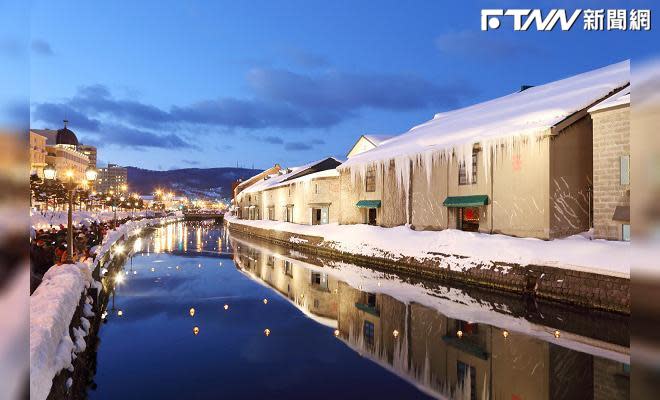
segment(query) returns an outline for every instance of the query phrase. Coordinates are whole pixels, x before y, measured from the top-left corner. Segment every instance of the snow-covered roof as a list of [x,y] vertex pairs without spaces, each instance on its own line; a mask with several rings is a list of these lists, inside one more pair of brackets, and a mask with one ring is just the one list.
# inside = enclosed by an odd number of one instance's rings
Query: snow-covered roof
[[[314,161],[304,165],[280,170],[280,173],[269,175],[262,180],[250,186],[241,193],[253,193],[273,188],[294,182],[334,175],[339,173],[333,168],[304,175],[300,177],[296,176],[328,160],[334,160],[341,165],[341,161],[333,157],[328,157]],[[327,172],[325,171],[335,171],[333,172]]]
[[366,134],[362,136],[376,146],[378,146],[383,142],[388,140],[394,137],[393,135],[382,135]]
[[630,68],[629,59],[612,65],[525,90],[456,110],[436,114],[432,120],[414,127],[405,133],[394,137],[375,148],[356,155],[338,168],[343,169],[370,164],[387,160],[409,158],[439,151],[443,151],[450,155],[454,152],[461,156],[465,153],[471,156],[473,144],[479,143],[484,147],[495,144],[509,142],[512,138],[538,135],[542,134],[576,112],[583,110],[617,90],[629,84],[630,78]]
[[267,169],[258,173],[239,183],[236,187],[237,189],[241,189],[252,184],[260,179],[261,179],[261,175],[270,170],[275,170],[279,168],[280,168],[279,164],[275,164],[274,166]]
[[602,110],[622,105],[630,105],[630,89],[624,90],[610,97],[590,108],[588,111],[589,113]]

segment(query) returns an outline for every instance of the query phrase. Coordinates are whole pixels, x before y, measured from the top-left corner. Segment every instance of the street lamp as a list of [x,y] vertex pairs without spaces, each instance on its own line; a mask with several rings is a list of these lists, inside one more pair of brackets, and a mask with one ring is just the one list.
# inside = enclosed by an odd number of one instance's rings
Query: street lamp
[[[74,193],[78,185],[74,180],[74,171],[70,169],[65,172],[66,182],[66,187],[68,191],[68,203],[67,246],[67,256],[66,263],[73,263],[73,219],[72,215],[73,209],[73,203]],[[44,169],[44,177],[49,180],[55,179],[56,175],[56,170],[50,165]],[[86,176],[89,181],[93,181],[96,177],[95,173],[90,170],[86,171]]]
[[43,171],[45,179],[50,180],[54,180],[56,177],[56,170],[52,165],[48,164],[44,169]]
[[[92,188],[93,186],[93,182],[97,179],[98,173],[96,169],[90,166],[86,169],[85,173],[86,183],[87,187]],[[95,197],[96,193],[94,190],[91,194]]]
[[[46,182],[48,182],[53,181],[56,177],[56,169],[52,166],[53,165],[47,164],[43,171]],[[48,197],[46,197],[46,210],[48,210]]]

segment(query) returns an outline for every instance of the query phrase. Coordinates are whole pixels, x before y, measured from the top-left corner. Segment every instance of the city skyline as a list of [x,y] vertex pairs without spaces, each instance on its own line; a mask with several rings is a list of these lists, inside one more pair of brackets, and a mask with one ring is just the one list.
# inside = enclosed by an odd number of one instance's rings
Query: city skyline
[[[109,162],[151,169],[232,166],[266,168],[275,164],[298,165],[327,156],[342,158],[361,134],[400,134],[442,112],[515,92],[523,85],[544,83],[631,58],[641,61],[652,51],[631,32],[602,32],[597,35],[580,29],[548,32],[479,31],[480,3],[459,6],[425,4],[404,9],[392,2],[376,6],[295,2],[283,4],[185,4],[174,2],[93,5],[75,1],[57,6],[38,1],[32,7],[30,84],[31,127],[58,129],[65,117],[82,142],[99,147],[99,165]],[[608,8],[653,6],[647,1],[608,3]],[[587,2],[581,7],[597,6],[600,2]],[[647,32],[646,39],[658,34]],[[608,52],[601,51],[606,41]]]

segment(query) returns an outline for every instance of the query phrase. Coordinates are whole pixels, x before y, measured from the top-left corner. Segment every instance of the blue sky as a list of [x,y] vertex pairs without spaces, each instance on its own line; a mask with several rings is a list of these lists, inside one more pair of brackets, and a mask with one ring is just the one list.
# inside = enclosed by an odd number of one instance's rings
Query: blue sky
[[[362,133],[397,134],[431,118],[435,113],[510,93],[524,84],[539,84],[630,58],[634,61],[649,58],[660,39],[657,29],[649,32],[585,32],[579,20],[570,32],[515,32],[510,29],[480,32],[481,8],[524,8],[530,2],[352,1],[94,1],[32,2],[30,26],[30,87],[31,127],[58,129],[65,115],[83,143],[97,144],[101,161],[154,169],[230,166],[266,167],[274,163],[293,166],[330,155],[342,158]],[[584,1],[581,8],[649,8],[657,12],[652,1]],[[534,7],[574,9],[573,1],[534,2]]]

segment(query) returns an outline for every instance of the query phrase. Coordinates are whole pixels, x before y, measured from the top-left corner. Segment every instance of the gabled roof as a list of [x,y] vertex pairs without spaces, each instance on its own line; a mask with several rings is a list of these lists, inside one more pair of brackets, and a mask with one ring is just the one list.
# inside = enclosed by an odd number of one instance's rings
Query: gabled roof
[[[363,152],[368,151],[380,145],[395,136],[389,135],[362,134],[357,140],[347,153],[347,157],[354,157],[358,154],[360,154]],[[370,149],[364,150],[355,154],[351,156],[351,154],[357,149],[358,144],[365,141],[372,146]]]
[[267,176],[262,180],[250,186],[243,191],[247,193],[252,193],[265,190],[290,183],[291,181],[313,174],[328,170],[333,170],[342,163],[340,161],[332,156],[303,165],[291,168],[283,169],[278,173]]
[[433,119],[385,142],[373,149],[356,155],[343,164],[340,169],[404,157],[420,156],[427,151],[443,151],[449,153],[458,148],[471,150],[474,144],[479,143],[483,146],[490,144],[503,143],[515,137],[541,135],[578,112],[585,112],[588,107],[630,84],[630,64],[627,60],[622,62],[546,84],[537,86],[488,101],[452,111],[436,114]]
[[388,140],[394,137],[394,135],[383,135],[366,134],[361,136],[363,137],[377,147],[378,146],[383,142]]
[[611,108],[618,106],[626,105],[630,105],[630,90],[629,88],[626,90],[624,90],[602,101],[589,109],[588,112],[592,112],[599,111]]
[[281,168],[279,164],[275,164],[274,166],[259,173],[241,182],[236,186],[235,191],[235,195],[249,186],[255,183],[260,181],[264,176],[275,173],[279,172]]

